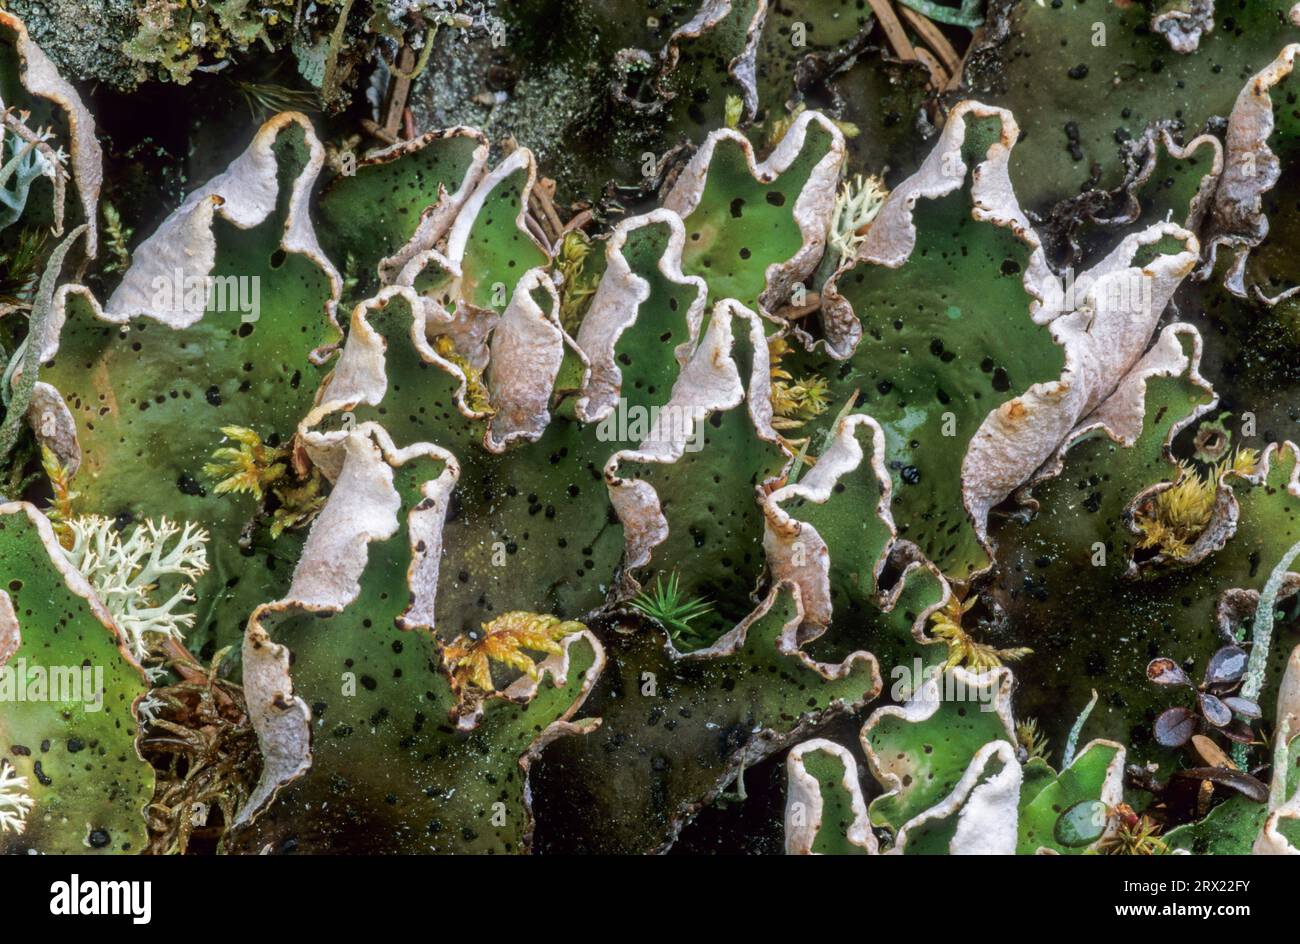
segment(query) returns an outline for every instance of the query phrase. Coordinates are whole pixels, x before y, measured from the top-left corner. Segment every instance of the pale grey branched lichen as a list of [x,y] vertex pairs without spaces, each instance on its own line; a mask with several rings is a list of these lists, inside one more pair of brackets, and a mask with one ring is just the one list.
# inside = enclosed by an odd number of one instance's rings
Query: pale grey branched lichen
[[67,552],[68,559],[89,581],[127,637],[132,653],[141,661],[148,655],[153,637],[160,636],[184,642],[184,630],[194,624],[195,614],[177,609],[195,601],[192,583],[186,582],[159,595],[159,583],[165,578],[180,577],[192,582],[208,570],[206,551],[208,536],[205,530],[191,523],[180,525],[165,518],[137,525],[125,540],[114,521],[95,515],[72,518],[67,524],[74,538]]
[[837,195],[832,215],[829,246],[839,252],[839,264],[843,265],[856,256],[858,249],[866,239],[866,233],[879,211],[888,193],[880,177],[856,175],[851,181],[845,181]]
[[34,802],[27,792],[27,778],[18,775],[8,759],[0,759],[0,833],[7,831],[15,833],[22,833],[26,826],[26,818],[32,807]]

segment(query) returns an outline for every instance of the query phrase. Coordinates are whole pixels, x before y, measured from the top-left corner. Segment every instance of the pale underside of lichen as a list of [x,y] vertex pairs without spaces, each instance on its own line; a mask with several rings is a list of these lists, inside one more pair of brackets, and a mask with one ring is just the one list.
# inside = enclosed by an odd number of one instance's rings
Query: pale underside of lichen
[[[759,104],[755,73],[758,41],[768,14],[768,0],[756,0],[754,11],[746,28],[746,39],[741,52],[728,63],[728,73],[741,87],[746,119],[753,121]],[[662,83],[664,75],[677,67],[680,41],[697,38],[715,27],[733,11],[734,0],[704,0],[696,14],[672,33],[660,54],[660,75],[657,82]]]
[[879,848],[877,838],[871,829],[866,804],[858,777],[857,761],[849,750],[832,741],[816,738],[797,744],[787,755],[786,768],[789,785],[786,808],[785,850],[787,854],[813,854],[813,844],[823,827],[824,802],[819,782],[806,771],[804,758],[807,753],[823,751],[837,758],[843,766],[842,788],[848,793],[854,816],[846,837],[849,842],[875,855]]
[[663,206],[687,221],[704,195],[709,170],[717,147],[725,142],[739,146],[753,179],[765,183],[777,179],[802,152],[811,126],[815,125],[830,137],[830,146],[810,172],[792,208],[793,219],[801,235],[801,246],[791,258],[769,266],[765,274],[765,287],[757,302],[766,312],[775,312],[811,274],[822,256],[827,240],[846,151],[846,142],[839,128],[819,112],[803,111],[764,160],[756,160],[753,142],[738,132],[724,128],[711,133],[681,172],[663,200]]
[[[1265,240],[1270,226],[1262,208],[1263,196],[1275,186],[1281,174],[1281,163],[1267,142],[1274,129],[1272,89],[1291,74],[1300,44],[1290,44],[1283,49],[1274,60],[1244,85],[1230,113],[1225,137],[1226,165],[1210,208],[1204,259],[1197,277],[1209,278],[1215,270],[1219,250],[1227,249],[1234,257],[1224,276],[1224,284],[1233,294],[1243,298],[1247,296],[1246,265],[1250,251]],[[1273,305],[1289,293],[1270,299],[1256,289],[1256,297]]]
[[[888,847],[882,850],[874,834],[852,755],[832,741],[816,740],[804,742],[790,754],[787,763],[788,786],[786,852],[808,855],[821,828],[821,786],[807,771],[804,757],[808,752],[823,751],[838,757],[846,767],[843,786],[855,814],[846,838],[869,854],[905,854],[910,835],[941,821],[956,817],[948,848],[950,854],[1007,855],[1016,852],[1022,812],[1023,757],[1018,753],[1011,705],[1012,673],[1005,666],[978,673],[961,668],[931,671],[914,694],[903,705],[882,707],[871,714],[861,730],[860,741],[870,772],[885,792],[872,803],[882,802],[912,786],[909,757],[878,754],[871,743],[872,730],[887,720],[920,726],[933,718],[950,688],[963,692],[983,710],[994,712],[1005,736],[977,747],[949,794],[898,826]],[[1081,755],[1096,747],[1116,749],[1107,769],[1098,800],[1108,809],[1123,801],[1124,747],[1100,739],[1085,746]],[[1088,848],[1099,848],[1118,826],[1109,816],[1104,829]],[[800,818],[793,820],[789,803],[801,803]]]

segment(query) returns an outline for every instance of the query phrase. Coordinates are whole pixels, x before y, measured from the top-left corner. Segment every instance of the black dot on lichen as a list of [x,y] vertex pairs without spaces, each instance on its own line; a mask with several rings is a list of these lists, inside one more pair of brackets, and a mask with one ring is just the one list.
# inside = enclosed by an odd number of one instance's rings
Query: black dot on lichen
[[184,473],[177,478],[177,487],[180,492],[187,495],[201,497],[206,495],[206,491],[200,483],[192,476],[187,473]]

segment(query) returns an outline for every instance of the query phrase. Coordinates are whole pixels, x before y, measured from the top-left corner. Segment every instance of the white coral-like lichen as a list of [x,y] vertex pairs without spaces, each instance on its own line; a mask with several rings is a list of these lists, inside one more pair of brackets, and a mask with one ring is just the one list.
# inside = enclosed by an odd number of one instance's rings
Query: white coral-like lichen
[[165,702],[151,692],[137,704],[137,713],[140,725],[142,729],[157,722],[157,713],[166,706]]
[[111,519],[93,515],[74,518],[69,523],[73,536],[73,546],[66,553],[73,565],[85,576],[122,631],[134,656],[143,660],[148,654],[147,635],[154,634],[183,640],[183,629],[193,625],[195,614],[175,612],[179,605],[196,600],[190,583],[184,583],[163,603],[157,604],[152,595],[163,577],[178,575],[194,580],[208,570],[206,555],[207,531],[187,522],[183,527],[163,517],[156,525],[151,519],[136,527],[125,542]]
[[834,204],[830,227],[829,242],[832,249],[838,251],[840,266],[854,258],[859,247],[865,240],[868,227],[878,214],[889,192],[880,177],[855,175],[852,181],[845,181],[841,186]]
[[26,818],[35,801],[27,794],[28,781],[26,777],[18,776],[15,768],[6,760],[0,758],[0,833],[8,831],[20,834],[26,829]]

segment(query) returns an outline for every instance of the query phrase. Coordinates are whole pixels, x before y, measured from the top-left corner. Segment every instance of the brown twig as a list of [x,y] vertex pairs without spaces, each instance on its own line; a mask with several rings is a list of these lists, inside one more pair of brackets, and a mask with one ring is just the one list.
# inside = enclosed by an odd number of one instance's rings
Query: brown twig
[[963,80],[966,65],[972,52],[983,43],[986,35],[987,25],[982,25],[974,31],[962,55],[958,64],[952,71],[952,77],[947,90],[952,91],[960,88]]
[[219,686],[213,685],[209,686],[209,672],[184,645],[174,638],[165,636],[162,647],[170,665],[181,677],[185,683],[202,686],[208,686],[217,702],[224,708],[232,708],[239,714],[242,723],[243,712],[239,705],[225,692]]
[[533,188],[529,194],[530,215],[535,217],[536,223],[545,232],[549,245],[553,245],[564,234],[565,228],[554,206],[555,182],[549,178],[541,178]]
[[960,69],[961,59],[938,26],[926,16],[906,6],[900,6],[899,11],[902,16],[915,31],[934,54],[938,56],[945,72],[950,76],[954,74]]
[[775,316],[788,320],[798,320],[820,310],[821,306],[820,293],[811,292],[807,294],[805,305],[799,306],[787,305],[774,312]]
[[408,46],[403,46],[398,54],[396,68],[392,70],[385,115],[384,131],[396,138],[403,125],[403,119],[410,92],[413,71],[416,61],[415,52]]
[[908,39],[905,31],[889,0],[869,0],[870,5],[896,56],[903,61],[915,61],[917,56],[914,48]]
[[589,208],[585,208],[574,214],[567,223],[563,225],[560,235],[563,236],[569,232],[576,229],[584,229],[594,218],[594,212]]
[[394,144],[398,143],[398,138],[388,132],[374,121],[368,118],[362,118],[360,122],[363,129],[370,135],[387,144]]
[[536,218],[532,212],[529,212],[524,215],[525,222],[534,238],[547,249],[548,254],[554,245],[550,239],[548,234],[540,221]]
[[929,73],[931,86],[936,90],[941,91],[947,88],[950,78],[949,74],[934,54],[930,50],[918,45],[915,49],[917,59],[923,64]]

